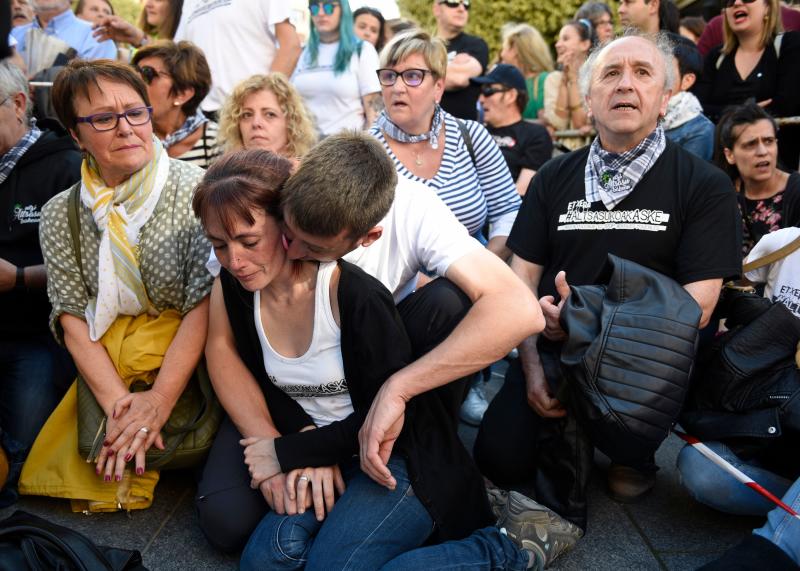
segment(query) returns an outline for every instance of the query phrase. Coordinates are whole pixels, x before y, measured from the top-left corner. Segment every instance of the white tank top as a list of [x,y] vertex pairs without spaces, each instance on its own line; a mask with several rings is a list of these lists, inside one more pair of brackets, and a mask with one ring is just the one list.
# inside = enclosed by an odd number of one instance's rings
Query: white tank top
[[261,345],[265,368],[272,383],[300,404],[318,428],[343,419],[353,412],[353,407],[344,373],[341,351],[341,332],[334,319],[330,303],[330,280],[337,262],[328,262],[319,264],[315,294],[314,325],[310,347],[304,355],[296,358],[285,357],[272,348],[263,328],[260,309],[260,291],[254,292],[254,317],[257,331]]

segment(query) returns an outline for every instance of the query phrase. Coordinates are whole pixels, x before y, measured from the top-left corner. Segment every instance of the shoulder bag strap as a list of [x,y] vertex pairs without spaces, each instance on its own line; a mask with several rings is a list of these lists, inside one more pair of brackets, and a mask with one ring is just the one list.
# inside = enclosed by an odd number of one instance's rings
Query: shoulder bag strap
[[743,272],[746,273],[773,263],[789,255],[800,248],[800,235],[796,239],[773,252],[759,259],[744,264],[743,268]]
[[78,184],[69,192],[68,203],[68,222],[77,264],[79,270],[82,276],[82,258],[80,244],[80,221],[79,202],[80,184]]
[[474,165],[476,165],[476,159],[471,137],[467,128],[464,122],[460,118],[455,118],[465,144],[467,148],[469,154]]

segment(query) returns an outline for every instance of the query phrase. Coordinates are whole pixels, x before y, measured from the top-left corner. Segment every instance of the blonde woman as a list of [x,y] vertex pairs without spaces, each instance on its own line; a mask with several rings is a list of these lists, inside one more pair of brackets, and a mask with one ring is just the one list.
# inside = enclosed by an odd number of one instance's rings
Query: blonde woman
[[548,79],[554,68],[553,57],[547,44],[539,31],[529,24],[509,23],[502,27],[502,47],[499,59],[501,63],[505,63],[517,67],[522,73],[526,80],[529,101],[523,113],[523,118],[535,120],[539,118],[545,107],[545,103],[548,98],[553,99],[557,96],[558,83]]
[[255,75],[238,84],[231,95],[227,100],[220,113],[220,143],[226,152],[244,149],[264,149],[293,160],[299,159],[315,144],[317,137],[310,114],[298,92],[282,73],[271,73],[267,75]]

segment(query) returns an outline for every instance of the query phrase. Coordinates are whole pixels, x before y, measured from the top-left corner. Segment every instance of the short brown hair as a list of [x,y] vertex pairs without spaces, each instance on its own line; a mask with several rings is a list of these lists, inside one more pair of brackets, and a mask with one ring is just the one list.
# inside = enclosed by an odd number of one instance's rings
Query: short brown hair
[[288,151],[295,157],[302,157],[316,142],[317,136],[310,113],[300,94],[281,72],[273,72],[266,75],[254,75],[240,82],[226,100],[220,113],[218,142],[223,146],[226,152],[241,149],[243,145],[239,124],[245,99],[255,93],[265,90],[271,92],[276,98],[286,118],[287,142]]
[[52,90],[52,102],[59,120],[68,129],[72,130],[76,128],[77,122],[77,116],[74,103],[79,95],[89,100],[89,86],[94,85],[99,91],[99,80],[104,79],[111,82],[130,86],[142,99],[148,107],[150,103],[146,86],[139,74],[131,66],[109,59],[99,59],[90,61],[79,59],[73,59],[61,71],[56,77]]
[[210,69],[203,52],[193,43],[186,41],[174,42],[170,40],[160,40],[137,50],[132,59],[132,64],[137,65],[141,60],[152,57],[159,58],[165,66],[172,79],[173,85],[169,94],[175,96],[180,91],[190,88],[194,88],[194,95],[180,107],[186,116],[191,116],[195,114],[200,104],[209,92],[212,82]]
[[336,236],[344,230],[348,231],[351,238],[362,237],[385,216],[393,202],[397,177],[393,163],[380,143],[368,134],[355,131],[344,131],[328,137],[309,151],[297,170],[286,183],[281,202],[284,213],[290,213],[293,222],[303,231],[314,235],[327,237]]
[[254,149],[239,151],[222,156],[211,164],[195,191],[192,202],[193,211],[205,227],[212,216],[220,220],[227,233],[231,233],[235,220],[241,220],[251,225],[255,222],[251,211],[255,208],[263,210],[266,214],[276,219],[281,220],[280,208],[281,190],[291,171],[293,165],[289,160],[265,150]]

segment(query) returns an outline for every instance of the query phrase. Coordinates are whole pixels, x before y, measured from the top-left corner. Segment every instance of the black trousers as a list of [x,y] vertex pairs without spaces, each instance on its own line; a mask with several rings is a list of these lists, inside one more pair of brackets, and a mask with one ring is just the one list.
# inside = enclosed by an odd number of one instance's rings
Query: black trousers
[[[250,477],[244,462],[243,449],[238,443],[241,435],[227,416],[221,425],[201,476],[195,501],[200,526],[210,543],[222,551],[231,552],[242,549],[252,532],[269,509],[259,490],[250,489]],[[411,341],[415,359],[422,356],[436,346],[448,336],[472,306],[469,299],[456,285],[444,278],[438,278],[401,301],[397,308]],[[436,390],[451,408],[452,415],[457,415],[468,379],[460,379]]]

